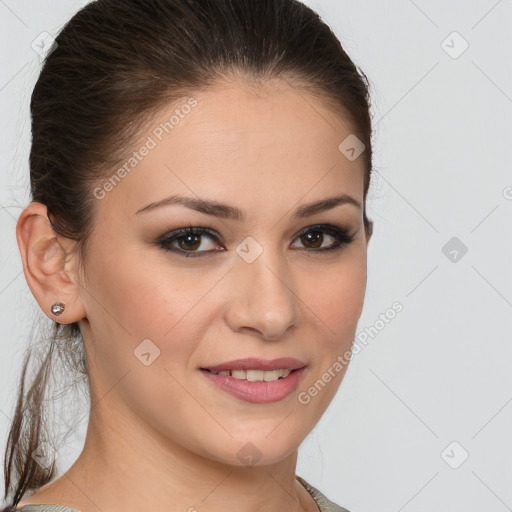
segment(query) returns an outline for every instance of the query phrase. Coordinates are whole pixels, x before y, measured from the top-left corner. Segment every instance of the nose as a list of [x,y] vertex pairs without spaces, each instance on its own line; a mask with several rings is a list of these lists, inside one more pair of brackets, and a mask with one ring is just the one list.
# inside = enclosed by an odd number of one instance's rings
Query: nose
[[267,340],[274,340],[281,339],[289,329],[298,326],[301,318],[300,299],[297,295],[292,275],[285,263],[279,262],[277,257],[273,257],[266,249],[254,262],[248,263],[241,258],[236,261],[234,270],[230,273],[230,286],[232,291],[229,295],[229,301],[226,313],[226,320],[230,328],[235,332],[244,332],[255,334]]

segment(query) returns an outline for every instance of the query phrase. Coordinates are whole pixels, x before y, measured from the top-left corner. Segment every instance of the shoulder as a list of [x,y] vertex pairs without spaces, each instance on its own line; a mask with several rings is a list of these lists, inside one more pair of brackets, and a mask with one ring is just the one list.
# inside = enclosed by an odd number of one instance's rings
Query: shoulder
[[300,482],[306,489],[310,494],[318,505],[321,512],[351,512],[347,509],[342,507],[328,499],[322,492],[304,480],[304,479],[297,475],[296,477]]

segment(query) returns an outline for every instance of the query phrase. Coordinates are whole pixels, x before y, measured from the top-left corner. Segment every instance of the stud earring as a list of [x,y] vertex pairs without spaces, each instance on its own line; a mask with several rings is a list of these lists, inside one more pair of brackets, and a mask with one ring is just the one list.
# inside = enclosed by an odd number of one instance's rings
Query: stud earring
[[55,302],[51,307],[51,311],[55,316],[59,316],[64,310],[65,308],[65,304],[61,302]]

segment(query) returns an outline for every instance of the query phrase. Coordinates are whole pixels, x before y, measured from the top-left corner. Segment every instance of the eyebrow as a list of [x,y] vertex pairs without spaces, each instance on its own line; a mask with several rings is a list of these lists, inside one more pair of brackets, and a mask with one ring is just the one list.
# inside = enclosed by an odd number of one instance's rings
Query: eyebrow
[[[151,203],[137,210],[136,214],[148,212],[161,207],[173,205],[181,205],[186,207],[208,215],[226,219],[239,220],[246,220],[246,213],[235,207],[212,200],[174,195],[155,202]],[[361,209],[361,203],[352,196],[346,194],[342,194],[337,196],[331,197],[308,204],[300,206],[293,214],[293,219],[302,219],[334,208],[340,205],[347,204],[351,204]]]

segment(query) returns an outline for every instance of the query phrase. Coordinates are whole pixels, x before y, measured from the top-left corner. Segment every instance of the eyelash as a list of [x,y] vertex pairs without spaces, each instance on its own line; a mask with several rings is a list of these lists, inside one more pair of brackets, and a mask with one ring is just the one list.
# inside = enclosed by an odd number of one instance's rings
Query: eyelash
[[[210,254],[214,252],[222,252],[213,250],[201,251],[188,251],[174,247],[169,247],[172,243],[189,235],[198,236],[206,235],[218,243],[219,241],[218,237],[214,231],[208,228],[191,227],[179,229],[171,232],[158,239],[155,243],[166,252],[173,252],[186,257],[204,257],[202,253]],[[312,252],[329,253],[333,251],[339,251],[352,242],[355,235],[350,235],[348,230],[330,225],[326,224],[321,224],[306,228],[296,235],[297,239],[311,232],[316,233],[325,233],[335,238],[335,243],[331,247],[320,249],[312,249],[304,248],[308,252]]]

